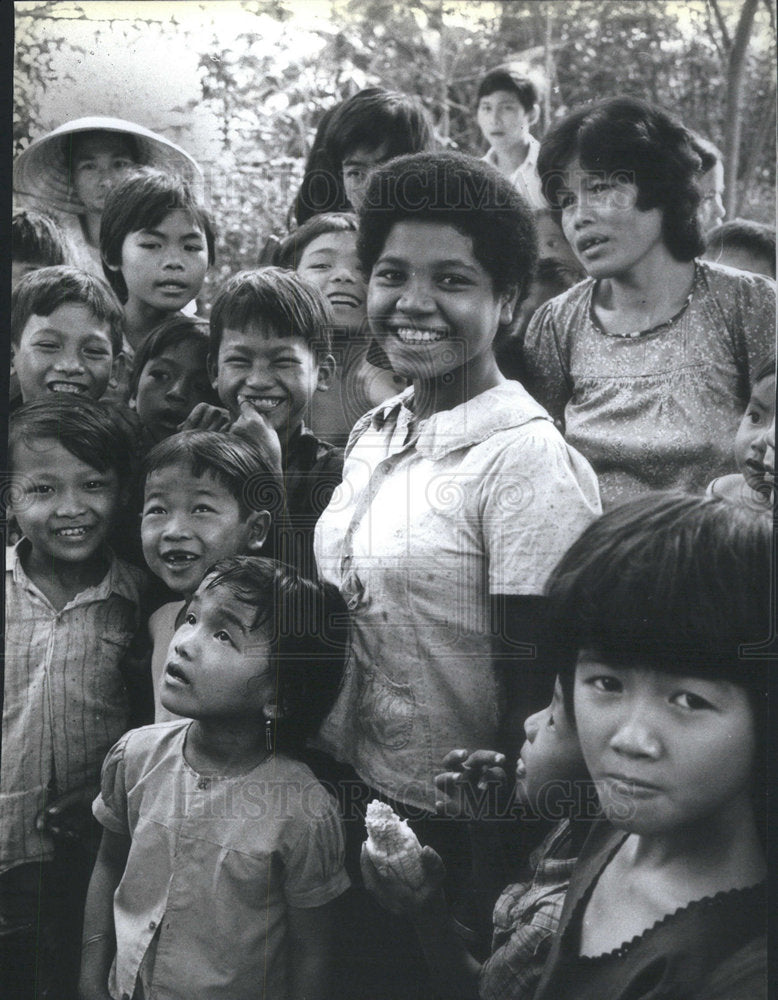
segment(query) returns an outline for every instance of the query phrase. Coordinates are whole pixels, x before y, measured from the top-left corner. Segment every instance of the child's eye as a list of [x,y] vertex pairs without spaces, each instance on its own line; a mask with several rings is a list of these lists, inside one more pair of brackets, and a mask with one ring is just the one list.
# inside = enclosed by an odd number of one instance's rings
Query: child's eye
[[215,509],[211,506],[204,503],[200,503],[193,507],[193,513],[215,513]]
[[708,709],[712,709],[714,706],[704,698],[694,693],[686,691],[682,691],[672,697],[672,702],[680,707],[690,711],[698,711]]
[[221,642],[231,643],[231,638],[228,632],[224,630],[220,630],[214,633],[214,637]]
[[165,508],[160,505],[155,505],[146,508],[143,512],[143,517],[166,514]]
[[92,491],[107,488],[108,484],[107,481],[100,479],[93,479],[85,482],[85,488]]
[[374,272],[374,276],[380,280],[389,283],[398,283],[404,280],[404,274],[400,270],[387,267],[377,268]]
[[169,381],[169,376],[167,372],[163,370],[155,369],[150,369],[147,374],[147,376],[163,384]]
[[751,424],[756,425],[760,424],[762,421],[761,414],[756,411],[752,410],[747,413],[747,416]]
[[47,484],[32,484],[25,488],[25,495],[37,495],[41,496],[48,495],[54,492],[54,488]]
[[250,361],[246,358],[239,356],[232,356],[228,355],[219,363],[224,364],[228,364],[234,366],[245,366],[250,364]]
[[50,351],[57,350],[59,349],[60,345],[59,343],[51,341],[38,341],[33,345],[37,348]]
[[113,165],[114,169],[121,170],[127,169],[132,166],[132,161],[122,158],[118,158],[113,161]]
[[139,242],[138,246],[144,249],[151,250],[157,249],[161,247],[161,243],[147,240],[142,241],[144,242]]
[[439,279],[440,284],[446,287],[453,288],[466,286],[470,284],[470,281],[465,276],[456,274],[442,275]]
[[562,192],[557,197],[557,203],[559,207],[563,209],[571,207],[575,201],[574,195],[570,192]]
[[611,186],[608,182],[596,182],[591,184],[587,189],[588,193],[597,195],[605,193],[606,191],[610,190]]
[[276,365],[286,367],[291,367],[296,366],[300,364],[300,360],[295,357],[281,357],[275,360]]
[[191,611],[186,614],[184,621],[187,625],[192,625],[196,624],[197,619]]
[[84,351],[85,356],[93,360],[102,360],[109,357],[109,352],[101,348],[96,348],[86,348]]
[[96,169],[97,164],[93,161],[80,161],[76,166],[76,171],[90,171]]
[[191,244],[185,245],[185,250],[189,252],[193,252],[198,253],[203,251],[204,247],[199,243],[197,244]]
[[584,683],[595,688],[595,689],[604,693],[620,693],[622,690],[622,684],[619,679],[611,675],[596,675],[586,679]]

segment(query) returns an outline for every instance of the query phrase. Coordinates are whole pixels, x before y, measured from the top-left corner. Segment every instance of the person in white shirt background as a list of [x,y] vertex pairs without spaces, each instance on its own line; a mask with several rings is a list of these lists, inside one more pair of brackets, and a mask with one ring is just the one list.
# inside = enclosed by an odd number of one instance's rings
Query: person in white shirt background
[[508,66],[489,71],[479,83],[476,101],[477,125],[490,146],[483,160],[494,166],[505,175],[535,210],[546,208],[537,171],[538,140],[531,135],[530,128],[537,122],[539,115],[539,97],[537,87],[531,79]]

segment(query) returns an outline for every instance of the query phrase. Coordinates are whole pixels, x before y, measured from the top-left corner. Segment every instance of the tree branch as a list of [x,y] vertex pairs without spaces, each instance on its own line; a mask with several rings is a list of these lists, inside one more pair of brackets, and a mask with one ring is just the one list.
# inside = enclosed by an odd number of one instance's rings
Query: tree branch
[[707,0],[708,6],[713,12],[721,32],[725,50],[730,51],[732,44],[731,38],[719,6],[718,0]]

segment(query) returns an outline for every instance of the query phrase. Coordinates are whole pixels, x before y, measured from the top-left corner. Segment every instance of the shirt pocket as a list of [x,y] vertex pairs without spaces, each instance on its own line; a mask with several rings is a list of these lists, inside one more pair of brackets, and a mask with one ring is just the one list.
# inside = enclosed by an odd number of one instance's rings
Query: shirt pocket
[[368,667],[363,677],[357,705],[357,718],[365,736],[379,745],[388,749],[397,750],[408,745],[413,727],[416,711],[415,696],[410,684],[393,681],[376,667]]

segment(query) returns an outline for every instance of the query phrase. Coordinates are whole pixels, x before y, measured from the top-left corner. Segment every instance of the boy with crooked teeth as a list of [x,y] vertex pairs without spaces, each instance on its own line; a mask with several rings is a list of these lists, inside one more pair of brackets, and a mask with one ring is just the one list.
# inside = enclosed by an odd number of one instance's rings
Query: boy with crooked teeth
[[11,373],[17,378],[22,403],[61,393],[96,400],[105,395],[115,374],[116,364],[122,349],[123,319],[121,307],[113,292],[103,280],[75,267],[59,265],[39,269],[26,275],[14,289],[11,305]]
[[275,266],[237,273],[222,288],[214,301],[210,317],[209,374],[224,409],[201,404],[191,414],[186,427],[227,430],[256,442],[272,467],[282,474],[289,530],[285,532],[278,557],[312,580],[317,577],[312,543],[314,526],[342,477],[343,450],[318,439],[305,425],[314,393],[330,390],[336,368],[331,349],[332,309],[323,292],[297,275]]

